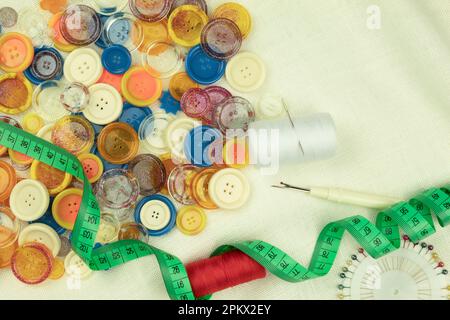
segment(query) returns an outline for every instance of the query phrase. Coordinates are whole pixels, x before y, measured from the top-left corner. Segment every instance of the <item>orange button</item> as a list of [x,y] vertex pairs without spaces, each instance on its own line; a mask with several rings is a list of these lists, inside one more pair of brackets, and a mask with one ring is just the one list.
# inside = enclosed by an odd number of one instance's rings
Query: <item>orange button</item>
[[52,31],[51,33],[52,39],[56,48],[61,51],[67,52],[71,52],[77,48],[77,46],[69,43],[64,39],[61,33],[60,29],[60,25],[61,19],[63,12],[59,12],[52,17],[49,22],[49,27]]
[[52,205],[52,213],[53,217],[58,224],[62,227],[68,230],[72,230],[74,226],[78,213],[79,208],[82,200],[82,189],[70,188],[58,194],[55,199]]
[[83,154],[78,157],[83,167],[84,172],[88,179],[90,183],[93,183],[99,180],[102,174],[104,169],[103,164],[100,158],[93,154]]
[[[139,48],[139,51],[146,52],[148,48],[152,43],[159,42],[165,42],[169,43],[170,41],[167,26],[167,19],[160,20],[162,21],[151,23],[153,22],[149,22],[138,20],[138,23],[142,28],[144,34],[144,38],[142,43]],[[131,37],[135,45],[139,43],[140,39],[137,37]]]
[[49,166],[44,163],[34,160],[32,163],[30,171],[30,177],[41,182],[45,185],[48,190],[50,195],[55,195],[61,192],[68,187],[72,180],[72,176],[68,173],[62,171],[53,167]]
[[17,182],[17,178],[15,170],[12,166],[7,163],[3,161],[0,161],[0,202],[2,202],[9,198],[9,196],[13,188]]
[[134,67],[127,71],[122,79],[121,88],[122,86],[122,92],[126,100],[132,104],[136,106],[142,107],[150,105],[159,99],[162,93],[162,85],[161,80],[153,78],[143,67]]
[[183,72],[182,72],[175,74],[171,79],[169,85],[169,91],[173,98],[174,98],[180,102],[181,98],[184,94],[186,92],[190,89],[195,88],[199,88],[199,85],[190,78],[187,73]]
[[55,14],[59,12],[64,10],[67,6],[68,4],[68,0],[40,0],[40,7],[44,10],[50,11],[51,13]]
[[53,257],[51,252],[44,245],[33,242],[32,243],[28,243],[17,249],[11,259],[11,267],[14,275],[22,282],[28,284],[37,284],[46,280],[51,274]]
[[22,112],[26,110],[31,106],[32,96],[33,89],[31,83],[21,74],[12,73],[8,73],[0,76],[0,111],[9,114],[17,114]]
[[7,33],[0,37],[0,69],[2,69],[6,72],[21,72],[28,68],[31,64],[34,56],[34,49],[31,41],[28,37],[24,35],[19,33],[11,32],[12,33]]
[[24,154],[21,153],[8,148],[8,154],[11,161],[14,167],[19,170],[27,170],[31,165],[34,159]]
[[9,266],[11,262],[11,258],[17,248],[18,244],[18,237],[21,230],[22,224],[14,215],[9,207],[3,206],[0,205],[0,267],[1,268]]
[[53,128],[52,135],[52,142],[56,145],[63,148],[76,155],[88,152],[90,150],[94,143],[95,134],[91,124],[85,119],[79,116],[65,116],[56,122]]
[[121,84],[123,76],[123,74],[113,74],[109,73],[106,69],[104,69],[102,75],[98,81],[96,82],[99,83],[103,83],[111,85],[113,87],[122,95],[122,91]]
[[132,127],[125,123],[112,123],[102,129],[97,140],[98,150],[101,156],[107,161],[113,164],[125,164],[131,161],[137,154],[139,147],[139,140],[136,132]]
[[202,207],[206,209],[215,210],[213,209],[218,209],[218,206],[213,202],[208,193],[208,188],[209,182],[212,177],[218,170],[216,169],[205,169],[195,176],[192,183],[192,195],[198,204]]

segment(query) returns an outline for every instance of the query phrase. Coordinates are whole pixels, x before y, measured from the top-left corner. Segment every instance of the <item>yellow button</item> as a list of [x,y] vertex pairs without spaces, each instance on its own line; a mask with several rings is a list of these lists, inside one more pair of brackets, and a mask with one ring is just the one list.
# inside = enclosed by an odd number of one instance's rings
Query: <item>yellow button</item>
[[204,27],[208,22],[208,17],[205,12],[195,5],[183,5],[174,10],[170,15],[168,23],[169,35],[174,42],[185,47],[192,47],[200,43],[201,33]]
[[0,76],[0,112],[8,114],[17,114],[25,111],[31,106],[32,96],[32,86],[30,82],[21,74],[11,73],[7,73]]
[[209,182],[212,177],[219,169],[205,169],[196,175],[193,180],[192,185],[192,196],[201,207],[207,209],[211,210],[218,209],[218,206],[213,202],[208,193],[208,186]]
[[241,5],[237,3],[225,3],[217,8],[214,12],[213,15],[214,18],[225,18],[230,20],[234,22],[239,28],[244,39],[248,36],[252,28],[252,20],[251,16],[246,8]]
[[239,169],[247,167],[249,164],[249,153],[248,146],[245,139],[233,138],[228,140],[225,145],[223,151],[223,157],[224,163],[228,166],[232,168]]
[[35,113],[28,113],[28,114],[24,116],[22,123],[23,129],[28,132],[34,134],[35,134],[45,125],[44,121],[42,117]]
[[49,279],[54,280],[60,279],[64,274],[65,273],[64,262],[63,260],[57,258],[53,260],[53,267],[51,272],[49,276]]
[[56,145],[63,148],[76,155],[88,152],[91,148],[93,146],[95,134],[91,124],[86,120],[79,116],[65,116],[56,122],[52,132],[52,142]]
[[4,34],[0,38],[0,68],[6,72],[22,72],[30,66],[34,57],[34,49],[30,38],[20,33],[12,32]]
[[[139,46],[139,51],[143,52],[147,52],[148,47],[153,43],[158,42],[170,42],[167,25],[167,19],[164,19],[158,22],[148,22],[140,20],[139,19],[137,23],[142,27],[144,35],[144,39],[140,47]],[[135,38],[132,33],[132,39],[135,44],[137,44],[139,39]]]
[[178,212],[176,223],[179,230],[183,233],[187,235],[196,235],[203,231],[206,225],[206,221],[207,219],[206,215],[202,209],[194,206],[189,206],[181,208]]
[[8,154],[11,161],[14,166],[19,170],[24,170],[28,169],[31,165],[34,159],[30,157],[25,154],[20,153],[11,149],[8,149]]
[[78,156],[78,158],[80,161],[83,167],[84,172],[86,175],[90,183],[93,183],[99,180],[102,174],[103,174],[104,168],[103,164],[100,158],[93,154],[83,154]]
[[187,73],[183,72],[182,72],[175,74],[171,79],[169,85],[169,91],[173,98],[174,98],[179,101],[180,101],[184,93],[193,88],[199,88],[199,85],[190,78]]
[[42,182],[47,188],[50,195],[55,195],[61,192],[68,187],[72,180],[72,176],[70,174],[50,166],[37,160],[33,160],[30,171],[30,177],[35,180]]
[[101,156],[107,161],[113,164],[125,164],[131,161],[137,154],[139,147],[139,140],[136,132],[132,127],[125,123],[112,123],[105,127],[100,133],[97,140],[98,150]]

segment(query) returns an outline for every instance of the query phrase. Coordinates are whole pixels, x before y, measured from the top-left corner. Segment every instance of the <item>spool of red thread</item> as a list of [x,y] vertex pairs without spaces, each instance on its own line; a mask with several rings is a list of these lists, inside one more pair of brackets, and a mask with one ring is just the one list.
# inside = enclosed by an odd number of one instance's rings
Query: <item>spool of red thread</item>
[[258,263],[240,251],[234,250],[221,255],[216,256],[188,264],[186,268],[193,292],[196,298],[200,298],[213,293],[245,283],[260,279],[265,278],[267,270]]

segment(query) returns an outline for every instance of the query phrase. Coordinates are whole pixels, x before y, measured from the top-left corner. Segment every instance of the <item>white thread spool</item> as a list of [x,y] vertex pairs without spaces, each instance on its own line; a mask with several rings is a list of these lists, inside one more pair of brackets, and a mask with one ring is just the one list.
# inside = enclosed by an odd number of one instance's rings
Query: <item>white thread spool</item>
[[258,165],[265,165],[259,161],[263,158],[270,158],[279,157],[279,164],[292,164],[310,161],[314,161],[326,159],[331,157],[335,154],[337,145],[336,128],[332,118],[329,114],[322,113],[304,117],[292,117],[293,127],[288,117],[278,120],[264,120],[255,122],[250,125],[249,132],[249,145],[252,162]]

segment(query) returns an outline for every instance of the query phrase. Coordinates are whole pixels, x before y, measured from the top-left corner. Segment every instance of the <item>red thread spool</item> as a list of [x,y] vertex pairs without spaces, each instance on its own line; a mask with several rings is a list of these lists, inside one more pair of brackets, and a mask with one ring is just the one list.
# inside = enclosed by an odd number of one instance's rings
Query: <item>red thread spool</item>
[[266,274],[266,269],[242,252],[235,250],[213,257],[188,264],[186,268],[193,292],[196,298],[203,297],[210,294],[245,283],[260,279],[265,278]]

